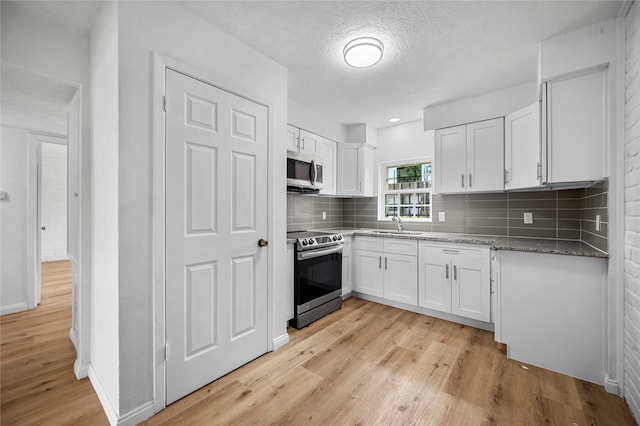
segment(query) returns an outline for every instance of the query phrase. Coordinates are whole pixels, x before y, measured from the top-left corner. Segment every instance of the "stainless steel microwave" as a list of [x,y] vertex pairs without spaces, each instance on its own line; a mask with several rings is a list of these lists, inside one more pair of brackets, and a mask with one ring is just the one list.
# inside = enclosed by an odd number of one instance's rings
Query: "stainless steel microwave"
[[287,190],[292,192],[311,193],[318,193],[323,187],[323,165],[321,160],[314,156],[291,151],[287,151]]

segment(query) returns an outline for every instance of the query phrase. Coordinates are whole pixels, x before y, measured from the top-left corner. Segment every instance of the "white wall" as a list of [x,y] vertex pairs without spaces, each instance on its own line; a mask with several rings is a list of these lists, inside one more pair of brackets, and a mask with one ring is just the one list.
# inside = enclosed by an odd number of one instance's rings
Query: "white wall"
[[41,233],[41,254],[40,258],[42,262],[64,260],[68,259],[67,251],[67,145],[48,143],[43,143],[41,150],[41,226],[46,227]]
[[625,251],[625,284],[624,345],[624,395],[635,416],[636,421],[640,422],[640,4],[637,0],[631,6],[625,20],[626,39],[625,66],[625,87],[626,99],[624,115],[625,119],[625,203],[626,208]]
[[6,127],[2,127],[0,135],[0,191],[7,192],[7,198],[0,201],[0,314],[11,313],[27,309],[27,290],[25,285],[27,273],[26,245],[27,225],[27,180],[28,138],[26,130]]
[[477,96],[449,102],[428,107],[424,109],[424,129],[428,130],[444,128],[503,116],[516,111],[539,100],[536,81],[492,92]]
[[[90,113],[89,68],[89,40],[87,35],[73,30],[56,21],[22,8],[18,2],[4,2],[0,3],[1,11],[1,34],[0,38],[2,57],[2,61],[10,63],[14,66],[42,74],[71,86],[81,88],[82,124],[80,155],[83,164],[89,165]],[[79,263],[73,267],[74,289],[74,308],[78,310],[78,318],[74,318],[74,323],[82,322],[79,340],[84,341],[87,337],[84,328],[89,323],[88,310],[89,299],[84,296],[89,295],[91,258],[90,253],[90,209],[89,166],[79,169],[79,185],[77,189],[68,188],[78,193],[79,218],[69,230],[69,238],[78,241],[80,245]],[[80,343],[82,353],[85,344]],[[83,365],[89,362],[85,360]]]
[[327,138],[339,142],[345,142],[346,127],[342,124],[334,121],[326,117],[307,106],[289,98],[288,103],[287,120],[289,124],[298,127]]
[[[183,62],[211,76],[218,85],[269,105],[270,133],[269,168],[274,178],[269,181],[270,273],[269,279],[276,289],[270,289],[274,304],[272,313],[285,312],[286,258],[280,254],[286,252],[286,189],[285,185],[287,102],[287,73],[286,69],[202,20],[176,3],[170,2],[123,2],[118,5],[119,88],[119,181],[127,183],[119,187],[119,265],[120,403],[119,410],[122,416],[149,403],[154,398],[153,331],[153,300],[152,170],[153,144],[150,121],[154,110],[151,100],[152,51]],[[273,337],[286,333],[286,319],[275,316]]]
[[379,129],[377,137],[378,141],[378,146],[375,151],[376,162],[383,162],[407,159],[418,157],[433,156],[434,148],[434,131],[424,131],[422,119],[411,122]]
[[118,216],[118,192],[119,188],[118,173],[118,53],[117,16],[118,2],[103,2],[94,23],[91,35],[91,86],[92,133],[91,142],[92,228],[91,249],[93,256],[91,276],[92,287],[91,296],[91,357],[90,378],[99,395],[110,419],[117,417],[119,410],[119,391],[120,373],[118,248],[119,227]]

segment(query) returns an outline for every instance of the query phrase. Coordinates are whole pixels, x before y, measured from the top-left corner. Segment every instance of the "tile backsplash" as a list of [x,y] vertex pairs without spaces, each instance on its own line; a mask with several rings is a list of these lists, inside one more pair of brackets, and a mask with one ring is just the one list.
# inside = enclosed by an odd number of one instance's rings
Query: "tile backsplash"
[[[425,223],[405,222],[405,229],[426,232],[447,232],[486,235],[571,240],[584,241],[604,251],[608,249],[607,233],[608,229],[607,204],[608,185],[605,180],[587,189],[477,194],[445,195],[435,194],[432,198],[432,211],[433,221]],[[357,228],[394,229],[396,224],[377,220],[377,197],[344,199],[288,194],[287,209],[288,231],[328,228]],[[524,212],[533,214],[533,223],[524,225]],[[439,212],[444,212],[446,217],[444,223],[438,220]],[[600,215],[600,229],[596,232],[596,215]],[[322,212],[326,212],[326,219],[322,220]]]

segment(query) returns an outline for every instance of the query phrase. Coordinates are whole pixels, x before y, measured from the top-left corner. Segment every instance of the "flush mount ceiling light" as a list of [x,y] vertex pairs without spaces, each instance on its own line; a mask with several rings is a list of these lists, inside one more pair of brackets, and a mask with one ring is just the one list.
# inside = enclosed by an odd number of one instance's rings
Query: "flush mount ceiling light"
[[353,40],[346,44],[343,51],[345,62],[349,65],[358,68],[363,68],[372,66],[379,62],[382,57],[384,48],[382,43],[377,39],[370,37],[361,37]]
[[400,118],[396,117],[394,117],[387,120],[391,123],[396,123],[400,121]]

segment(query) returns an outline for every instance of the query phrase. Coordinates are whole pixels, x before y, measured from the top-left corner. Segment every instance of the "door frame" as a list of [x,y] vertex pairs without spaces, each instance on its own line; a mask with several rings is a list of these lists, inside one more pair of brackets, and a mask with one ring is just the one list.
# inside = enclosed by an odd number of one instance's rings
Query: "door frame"
[[[151,90],[152,114],[152,217],[153,252],[152,267],[153,293],[153,355],[154,377],[154,411],[158,412],[166,407],[166,356],[165,267],[166,242],[165,235],[165,120],[164,101],[165,91],[165,70],[170,69],[225,91],[267,107],[268,139],[267,156],[267,172],[269,181],[273,181],[273,171],[269,160],[273,146],[273,107],[270,101],[256,97],[250,97],[230,88],[238,86],[224,76],[202,70],[176,59],[153,51],[152,56],[152,86]],[[273,310],[274,288],[273,276],[274,260],[272,245],[268,245],[267,257],[267,351],[273,351]],[[273,240],[273,227],[270,222],[272,211],[272,200],[268,195],[267,200],[268,227],[267,234],[269,240]]]
[[[28,132],[28,151],[27,208],[28,215],[27,222],[27,309],[34,309],[39,303],[41,286],[40,259],[41,238],[40,225],[40,201],[41,189],[40,185],[41,177],[41,160],[39,156],[40,151],[39,147],[43,143],[49,143],[67,146],[67,138],[63,135],[52,134],[33,132]],[[67,198],[69,190],[67,187]]]

